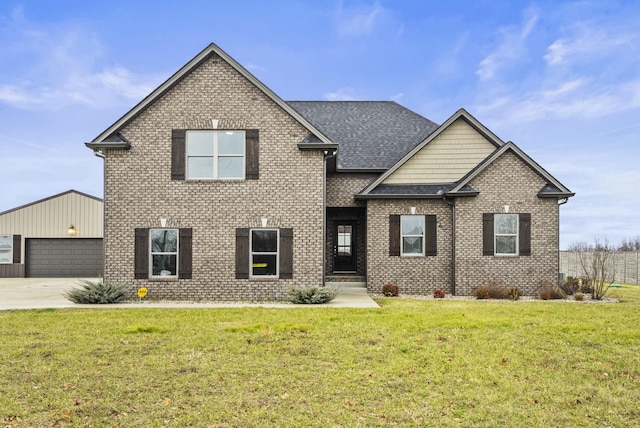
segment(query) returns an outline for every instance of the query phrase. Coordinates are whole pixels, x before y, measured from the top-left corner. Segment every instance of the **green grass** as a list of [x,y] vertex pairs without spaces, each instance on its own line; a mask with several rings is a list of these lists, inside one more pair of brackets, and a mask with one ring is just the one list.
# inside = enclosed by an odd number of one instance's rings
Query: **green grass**
[[565,302],[460,301],[381,299],[382,309],[291,308],[287,309],[109,309],[0,312],[0,421],[3,426],[19,427],[26,426],[214,426],[218,427],[317,426],[424,426],[461,427],[634,426],[640,417],[640,287],[626,285],[609,293],[622,301],[618,305]]

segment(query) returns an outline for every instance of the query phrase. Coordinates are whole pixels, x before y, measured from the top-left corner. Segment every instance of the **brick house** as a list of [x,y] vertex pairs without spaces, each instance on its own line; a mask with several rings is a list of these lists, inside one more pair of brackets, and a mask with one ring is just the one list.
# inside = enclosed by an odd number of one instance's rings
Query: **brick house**
[[526,294],[535,294],[540,287],[557,281],[559,206],[574,195],[513,143],[505,143],[462,108],[440,126],[394,102],[285,102],[215,44],[211,44],[87,146],[104,159],[105,189],[104,280],[131,284],[132,293],[144,285],[153,297],[180,300],[266,301],[283,299],[290,286],[317,286],[340,279],[365,282],[369,292],[377,293],[386,282],[396,283],[404,294],[431,294],[437,287],[449,294],[467,295],[491,281],[518,287]]

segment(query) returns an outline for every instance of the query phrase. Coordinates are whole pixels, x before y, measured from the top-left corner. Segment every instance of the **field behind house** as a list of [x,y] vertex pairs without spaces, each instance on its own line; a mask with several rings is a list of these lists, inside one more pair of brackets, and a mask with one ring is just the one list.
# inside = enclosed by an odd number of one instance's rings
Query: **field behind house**
[[169,426],[259,427],[264,426],[438,426],[485,427],[544,426],[634,426],[640,418],[640,286],[625,286],[610,293],[622,303],[608,304],[565,302],[456,301],[381,299],[382,309],[334,309],[313,307],[300,309],[67,309],[0,312],[0,421],[4,427],[43,426]]

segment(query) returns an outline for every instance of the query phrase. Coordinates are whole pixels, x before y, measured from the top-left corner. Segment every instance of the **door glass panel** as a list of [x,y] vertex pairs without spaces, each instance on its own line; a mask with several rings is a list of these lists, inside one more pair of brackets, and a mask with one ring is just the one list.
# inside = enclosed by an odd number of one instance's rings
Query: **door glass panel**
[[338,225],[337,244],[337,251],[339,256],[350,256],[352,252],[352,225]]

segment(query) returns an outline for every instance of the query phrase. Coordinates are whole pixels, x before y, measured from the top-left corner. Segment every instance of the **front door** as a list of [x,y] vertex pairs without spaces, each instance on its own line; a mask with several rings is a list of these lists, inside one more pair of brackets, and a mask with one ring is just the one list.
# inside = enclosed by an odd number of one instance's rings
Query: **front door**
[[334,225],[334,272],[356,272],[356,248],[355,244],[356,240],[356,221],[336,221]]

